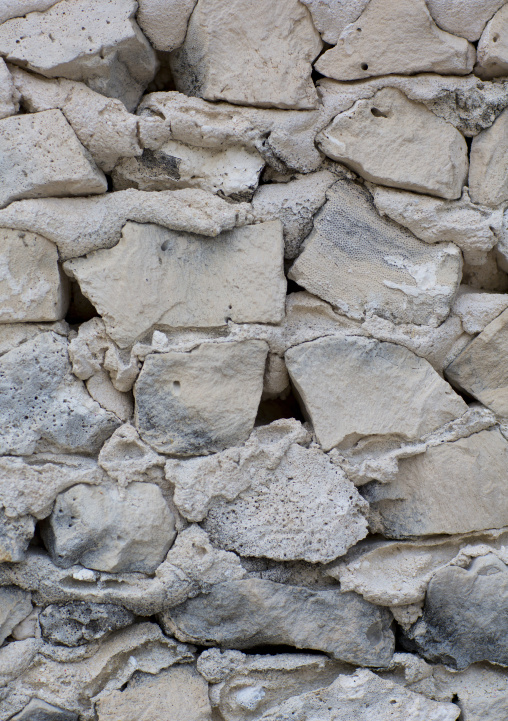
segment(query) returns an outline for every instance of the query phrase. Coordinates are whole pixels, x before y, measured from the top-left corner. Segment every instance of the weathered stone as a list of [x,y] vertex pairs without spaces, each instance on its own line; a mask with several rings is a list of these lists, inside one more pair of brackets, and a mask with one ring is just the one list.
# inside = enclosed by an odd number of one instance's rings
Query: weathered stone
[[74,712],[63,709],[36,698],[33,698],[20,713],[12,717],[12,721],[78,721],[78,715]]
[[426,0],[430,12],[437,25],[447,32],[464,37],[470,41],[475,41],[479,39],[486,24],[499,9],[504,5],[506,0]]
[[467,412],[467,405],[439,376],[428,363],[400,346],[357,337],[323,338],[289,349],[285,356],[290,377],[312,421],[317,438],[325,450],[341,444],[346,447],[354,444],[364,436],[393,436],[408,440],[418,438]]
[[188,22],[197,0],[194,0],[150,0],[138,0],[138,12],[136,18],[141,28],[154,47],[160,51],[170,52],[181,46],[185,38]]
[[497,6],[500,8],[488,23],[480,38],[477,49],[477,64],[475,68],[475,73],[485,79],[506,75],[508,70],[508,44],[506,40],[506,33],[508,21],[508,10],[505,6],[505,2],[496,2]]
[[487,661],[508,666],[508,656],[505,640],[507,632],[505,618],[508,607],[508,567],[493,553],[474,558],[467,567],[450,566],[437,571],[428,585],[423,616],[408,633],[408,644],[416,648],[426,659],[461,669],[476,661]]
[[27,67],[47,77],[62,77],[87,83],[92,89],[105,95],[122,100],[130,111],[135,108],[144,89],[154,76],[157,65],[155,53],[133,20],[138,5],[131,0],[64,0],[57,3],[43,13],[33,12],[6,21],[0,27],[0,54],[13,63]]
[[[27,548],[34,535],[35,529],[35,522],[33,516],[25,515],[12,517],[8,516],[2,507],[0,511],[0,562],[18,562],[24,559]],[[12,483],[12,477],[8,479],[10,487]]]
[[0,23],[3,23],[8,20],[15,17],[20,17],[30,12],[43,12],[61,0],[3,0],[1,9],[0,10]]
[[114,386],[109,375],[105,370],[101,370],[86,381],[86,387],[89,394],[103,409],[116,415],[123,423],[132,418],[134,408],[132,396],[133,395],[121,392]]
[[135,413],[136,425],[141,437],[158,452],[183,456],[213,453],[245,441],[253,428],[261,394],[268,345],[261,341],[248,341],[238,343],[204,344],[187,353],[174,352],[148,355],[135,386],[136,409]]
[[103,174],[95,165],[78,140],[73,130],[60,110],[50,110],[44,112],[5,118],[0,121],[0,150],[2,154],[0,206],[1,208],[18,199],[68,195],[83,195],[103,193],[107,190],[107,183]]
[[476,290],[467,286],[461,286],[452,306],[452,313],[460,318],[463,327],[466,332],[474,335],[481,332],[508,307],[508,295],[499,293],[489,293]]
[[69,299],[66,278],[62,277],[58,264],[58,251],[54,244],[39,235],[0,227],[0,322],[7,323],[18,321],[28,322],[61,320],[65,315]]
[[0,324],[0,356],[18,347],[27,341],[35,338],[42,333],[47,332],[53,332],[63,337],[67,337],[69,332],[69,325],[64,321],[58,321],[60,322],[35,324],[21,323]]
[[471,72],[475,59],[475,48],[463,39],[443,31],[434,23],[424,0],[399,0],[395,3],[388,3],[384,0],[371,0],[357,20],[346,27],[340,35],[336,46],[322,55],[315,64],[316,69],[325,76],[341,80],[357,80],[372,76],[399,73],[412,74],[426,72],[456,75],[464,75]]
[[370,0],[301,0],[310,10],[314,24],[320,33],[324,41],[329,44],[335,45],[344,29],[351,23],[357,20],[367,5]]
[[125,690],[115,691],[99,700],[97,707],[99,721],[132,721],[139,718],[151,718],[163,721],[211,721],[211,709],[208,694],[208,685],[192,665],[177,665],[154,676],[143,674],[131,680]]
[[214,585],[209,594],[198,596],[164,613],[161,618],[165,628],[183,640],[209,645],[233,646],[237,648],[248,648],[263,644],[283,644],[320,650],[329,654],[334,658],[352,663],[382,667],[388,664],[393,652],[393,635],[389,629],[390,615],[385,611],[369,604],[355,594],[343,594],[336,590],[314,590],[256,579],[249,579]]
[[72,375],[67,349],[67,340],[53,333],[41,333],[40,335],[5,354],[0,359],[0,453],[22,455],[53,450],[78,453],[96,453],[103,443],[120,423],[116,416],[103,410],[87,393],[82,382]]
[[121,190],[132,187],[147,191],[198,187],[207,191],[231,197],[236,200],[248,200],[258,185],[259,175],[265,164],[257,150],[250,150],[239,145],[227,147],[222,150],[206,148],[197,148],[171,140],[162,145],[156,152],[146,148],[140,158],[128,158],[118,163],[112,175],[115,190]]
[[111,248],[120,241],[123,227],[129,220],[140,223],[153,223],[176,231],[214,236],[240,225],[245,225],[249,218],[250,206],[244,203],[233,204],[200,189],[185,189],[173,191],[147,192],[130,189],[93,198],[54,198],[20,201],[0,211],[0,227],[6,227],[39,233],[55,243],[58,247],[61,259],[73,258],[103,248]]
[[313,216],[325,202],[327,189],[334,183],[335,177],[328,171],[325,170],[302,176],[287,183],[273,183],[260,186],[252,198],[252,207],[255,222],[264,222],[278,218],[282,221],[283,227],[285,250],[285,258],[293,259],[298,256],[301,244],[313,227]]
[[39,638],[39,630],[38,619],[40,611],[37,607],[34,607],[32,611],[28,616],[15,626],[11,633],[12,638],[16,641],[20,641],[33,638]]
[[43,638],[50,643],[73,647],[94,640],[99,640],[111,632],[126,627],[134,622],[134,614],[120,606],[109,604],[92,604],[80,602],[61,605],[48,605],[39,616],[39,621]]
[[99,464],[108,474],[112,478],[122,486],[126,486],[133,481],[159,483],[163,473],[162,469],[166,459],[160,456],[141,440],[135,428],[129,424],[125,424],[116,430],[100,451],[98,459]]
[[508,676],[505,669],[485,663],[471,665],[461,673],[442,666],[431,666],[437,687],[442,695],[447,694],[449,699],[455,697],[460,708],[463,721],[501,721],[508,711]]
[[318,135],[317,142],[322,151],[332,159],[343,162],[368,180],[392,187],[426,193],[448,199],[459,198],[467,178],[468,166],[467,147],[464,137],[451,125],[427,109],[424,105],[410,100],[399,90],[387,87],[375,93],[372,98],[358,101],[351,109],[337,115],[331,124]]
[[374,208],[370,195],[352,183],[338,182],[327,193],[328,201],[315,217],[313,230],[307,239],[302,253],[291,267],[288,277],[330,303],[350,317],[360,319],[365,315],[378,315],[394,322],[438,326],[448,316],[451,302],[460,282],[461,262],[460,251],[453,244],[440,244],[430,247],[399,226],[380,217]]
[[508,163],[508,151],[506,151],[506,144],[508,136],[508,110],[504,110],[499,116],[491,127],[483,131],[473,139],[470,157],[469,183],[471,199],[476,203],[480,203],[489,206],[496,206],[508,199],[508,181],[507,177]]
[[259,0],[245,4],[245,0],[231,0],[226,13],[220,0],[198,0],[190,19],[184,43],[172,56],[171,65],[177,88],[180,92],[212,100],[224,100],[242,105],[302,109],[314,108],[317,104],[317,95],[311,79],[312,62],[321,50],[322,44],[318,33],[314,27],[308,9],[295,0],[279,0],[275,14],[270,0]]
[[508,310],[504,310],[498,317],[491,321],[479,335],[463,350],[446,370],[446,376],[453,383],[466,391],[500,416],[508,418],[508,370],[502,361],[508,352]]
[[13,115],[18,111],[19,105],[19,99],[18,94],[12,80],[11,74],[3,59],[0,59],[0,119]]
[[13,586],[8,586],[0,589],[0,643],[4,643],[5,639],[10,635],[15,626],[27,617],[32,611],[31,595]]
[[363,494],[367,499],[376,518],[374,526],[388,538],[401,538],[423,535],[464,533],[508,526],[508,504],[504,491],[508,453],[508,443],[497,428],[473,434],[469,437],[429,448],[425,453],[409,458],[400,460],[398,473],[394,481],[385,486],[375,483],[366,486]]
[[398,721],[454,721],[460,716],[460,708],[453,704],[435,702],[405,689],[400,685],[380,678],[369,670],[363,669],[350,676],[341,675],[328,687],[293,697],[262,715],[261,721],[278,721],[285,718],[290,718],[295,721],[317,720],[324,721],[348,721],[353,718],[357,721],[370,721],[374,718]]
[[98,487],[78,484],[57,497],[53,511],[43,530],[44,541],[52,557],[59,566],[68,567],[78,562],[86,567],[109,572],[137,572],[152,573],[163,561],[175,537],[175,519],[164,499],[159,487],[153,484],[135,482],[120,491],[117,486],[104,484]]
[[[270,221],[259,225],[249,226],[224,233],[215,239],[167,230],[154,225],[128,223],[124,228],[120,242],[112,249],[98,251],[86,257],[67,261],[64,266],[67,273],[77,280],[84,295],[89,298],[102,316],[109,336],[121,347],[129,346],[156,325],[162,327],[210,327],[227,325],[228,321],[276,323],[283,319],[286,284],[283,272],[283,243],[281,221]],[[118,281],[125,279],[123,286]]]

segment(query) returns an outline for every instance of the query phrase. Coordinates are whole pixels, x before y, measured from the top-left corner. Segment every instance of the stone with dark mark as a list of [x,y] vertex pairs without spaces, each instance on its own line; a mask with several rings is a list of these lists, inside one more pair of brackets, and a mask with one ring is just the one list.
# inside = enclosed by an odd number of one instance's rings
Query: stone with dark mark
[[39,621],[43,638],[50,643],[72,647],[102,638],[109,633],[125,627],[133,623],[135,617],[133,613],[119,605],[79,602],[64,604],[55,604],[46,607],[39,616]]

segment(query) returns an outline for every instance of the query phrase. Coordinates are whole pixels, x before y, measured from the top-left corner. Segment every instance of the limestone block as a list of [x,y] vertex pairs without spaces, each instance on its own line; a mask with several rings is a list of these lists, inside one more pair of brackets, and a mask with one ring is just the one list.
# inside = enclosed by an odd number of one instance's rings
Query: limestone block
[[8,20],[15,17],[20,17],[30,12],[43,12],[61,0],[3,0],[0,10],[0,23],[3,23]]
[[138,12],[136,18],[139,25],[154,47],[159,51],[170,52],[181,46],[185,38],[188,22],[197,0],[138,0]]
[[493,207],[498,205],[508,199],[508,182],[507,178],[508,160],[508,151],[506,151],[506,144],[508,136],[508,110],[504,110],[498,117],[492,126],[482,132],[474,139],[471,147],[469,179],[470,194],[473,202]]
[[[15,563],[24,559],[27,548],[34,535],[35,529],[35,522],[33,517],[29,515],[24,515],[12,517],[7,515],[3,509],[0,512],[0,563],[11,562]],[[13,480],[9,477],[9,486]]]
[[475,73],[484,79],[506,75],[508,70],[508,43],[506,39],[506,33],[508,21],[508,9],[505,5],[505,3],[497,2],[498,7],[500,8],[487,24],[482,34],[477,47],[477,64],[475,68]]
[[82,382],[73,377],[67,351],[67,340],[52,333],[42,333],[35,338],[4,354],[0,359],[0,452],[4,454],[27,455],[36,452],[53,450],[85,454],[97,452],[105,441],[120,423],[116,416],[102,409],[87,393]]
[[369,502],[377,520],[376,526],[387,538],[401,538],[423,535],[464,533],[492,528],[501,528],[508,525],[508,504],[505,497],[504,488],[508,458],[508,443],[497,429],[480,431],[466,438],[429,448],[425,453],[409,458],[400,460],[398,473],[395,480],[385,486],[375,483],[366,486],[363,494]]
[[50,643],[71,647],[86,643],[93,640],[99,640],[111,632],[125,627],[133,623],[135,618],[133,613],[119,606],[112,604],[92,604],[80,602],[48,606],[39,614],[39,621],[43,638]]
[[301,244],[312,228],[314,215],[325,202],[327,189],[336,181],[334,175],[326,170],[302,176],[286,183],[273,183],[260,186],[255,193],[251,203],[255,222],[264,222],[279,218],[282,222],[283,228],[286,259],[295,259],[299,253]]
[[508,676],[505,669],[485,663],[472,665],[460,673],[438,665],[434,673],[438,687],[446,692],[452,697],[456,694],[461,710],[461,715],[464,721],[475,721],[479,719],[483,721],[501,721],[507,712]]
[[203,645],[216,645],[240,648],[248,648],[263,644],[282,644],[324,651],[336,659],[361,665],[387,666],[393,653],[393,636],[390,627],[391,618],[387,611],[371,605],[355,594],[343,594],[336,590],[318,590],[281,584],[254,578],[215,585],[208,594],[195,597],[161,615],[163,627],[180,639]]
[[114,386],[109,375],[106,370],[101,370],[86,381],[85,385],[89,394],[103,409],[116,415],[122,422],[126,422],[132,417],[134,409],[132,395],[121,392]]
[[36,606],[29,615],[18,624],[16,625],[11,633],[12,638],[16,641],[20,641],[33,638],[39,638],[39,632],[38,619],[40,611]]
[[443,31],[434,23],[424,0],[399,0],[395,3],[384,0],[371,0],[357,20],[346,27],[340,35],[336,46],[322,55],[314,66],[323,75],[340,80],[357,80],[372,76],[396,73],[412,74],[426,72],[455,75],[465,75],[473,69],[475,58],[475,48],[464,39]]
[[508,568],[495,554],[487,554],[473,559],[467,567],[450,566],[437,571],[430,583],[427,591],[423,617],[415,625],[408,634],[408,642],[426,658],[434,662],[441,662],[458,669],[463,669],[473,662],[485,661],[508,666],[508,657],[505,640],[506,636],[505,616],[508,603]]
[[163,327],[213,327],[227,325],[228,321],[276,323],[283,319],[286,284],[283,272],[283,240],[280,220],[261,224],[240,228],[222,234],[213,240],[193,234],[170,231],[151,224],[127,223],[122,232],[122,239],[114,248],[98,251],[86,257],[67,261],[64,266],[67,273],[77,280],[84,295],[89,298],[103,318],[109,336],[123,349],[143,337],[155,325]]
[[7,323],[18,321],[28,322],[32,321],[51,321],[63,319],[66,313],[69,299],[66,278],[61,276],[58,261],[58,252],[55,245],[40,235],[0,227],[0,322]]
[[12,80],[11,74],[3,59],[0,59],[0,119],[13,115],[18,111],[19,105],[19,97]]
[[126,486],[133,481],[143,482],[159,482],[162,475],[162,468],[165,462],[165,458],[157,454],[146,444],[142,441],[134,427],[127,423],[116,430],[104,445],[99,454],[98,463],[108,474],[112,478],[122,486]]
[[313,23],[320,33],[323,40],[327,43],[332,45],[336,44],[343,30],[351,23],[356,21],[367,5],[370,0],[301,0],[309,9],[312,16]]
[[48,703],[38,698],[33,698],[20,713],[12,717],[13,721],[78,721],[78,715],[73,712]]
[[268,348],[264,341],[248,341],[239,343],[203,344],[188,353],[174,352],[148,355],[134,389],[136,402],[135,421],[141,438],[159,452],[174,455],[205,455],[245,441],[253,428],[261,395],[264,369]]
[[479,39],[486,24],[499,9],[505,4],[506,0],[426,0],[428,8],[434,20],[440,28],[448,32],[465,38],[472,42]]
[[69,331],[69,327],[65,321],[60,321],[53,323],[42,323],[38,324],[18,323],[0,324],[0,356],[30,340],[35,338],[42,333],[52,331],[63,337],[67,337]]
[[343,181],[334,185],[327,193],[328,201],[315,217],[313,230],[306,240],[303,251],[289,270],[288,277],[333,305],[342,313],[359,320],[365,316],[377,315],[396,323],[438,326],[449,314],[451,302],[460,282],[461,266],[461,252],[452,244],[440,244],[430,247],[399,226],[380,217],[374,207],[370,196],[358,186]]
[[68,195],[84,195],[106,193],[107,183],[103,174],[95,165],[78,140],[73,130],[60,110],[51,110],[43,112],[0,119],[0,151],[2,155],[2,162],[0,166],[1,191],[0,196],[0,208],[18,199]]
[[298,0],[279,0],[275,9],[270,0],[231,0],[226,8],[220,0],[198,0],[190,19],[184,43],[172,56],[171,66],[177,88],[181,92],[211,100],[224,100],[242,105],[291,109],[311,109],[317,106],[317,94],[311,78],[311,64],[322,48],[320,37],[313,25],[309,11]]
[[7,20],[0,27],[0,54],[11,62],[28,68],[47,77],[61,77],[84,82],[94,90],[107,96],[121,99],[130,111],[135,108],[146,86],[153,79],[157,66],[155,53],[133,19],[138,5],[132,0],[61,0],[43,12],[29,12],[25,15]]
[[131,721],[138,718],[156,719],[162,721],[211,721],[211,709],[208,694],[208,685],[200,674],[191,665],[178,665],[162,671],[155,676],[141,674],[130,682],[125,690],[114,691],[100,699],[97,706],[99,721]]
[[0,642],[3,644],[5,640],[11,633],[15,626],[27,617],[32,611],[31,594],[13,586],[5,586],[0,589]]
[[47,198],[35,200],[19,201],[0,211],[0,227],[6,227],[39,233],[56,244],[62,260],[80,256],[101,248],[111,248],[119,242],[123,228],[129,220],[140,223],[153,223],[177,231],[200,234],[214,237],[222,232],[247,223],[249,219],[250,206],[245,203],[233,204],[217,196],[198,189],[185,189],[173,191],[147,192],[130,189],[97,197],[77,198]]
[[155,151],[146,148],[140,158],[128,158],[118,163],[112,175],[115,190],[121,190],[132,187],[147,191],[195,187],[226,196],[230,196],[237,200],[248,200],[258,185],[260,173],[264,166],[264,161],[258,151],[235,145],[219,150],[207,148],[196,148],[171,139]]
[[425,193],[448,199],[459,198],[467,178],[468,164],[467,147],[464,137],[451,125],[427,109],[424,105],[411,101],[401,92],[393,88],[385,88],[376,92],[371,99],[359,100],[351,109],[336,116],[332,123],[318,135],[317,142],[322,151],[332,159],[344,163],[368,180],[382,185]]
[[504,310],[498,317],[491,321],[477,337],[470,342],[445,371],[447,377],[451,382],[465,390],[501,417],[508,418],[508,369],[501,359],[505,358],[508,351],[508,310]]
[[106,172],[111,171],[121,158],[139,156],[142,152],[138,137],[138,121],[135,115],[130,114],[120,100],[109,98],[92,90],[84,83],[63,79],[49,79],[29,73],[15,66],[10,67],[15,86],[21,97],[24,105],[31,113],[54,109],[61,109],[83,146],[88,150],[99,167]]
[[466,332],[474,335],[480,333],[508,307],[508,295],[500,293],[493,293],[483,292],[467,286],[461,286],[452,306],[452,313],[460,318],[463,327]]
[[115,485],[102,485],[98,487],[79,484],[58,496],[52,513],[44,527],[44,540],[53,560],[64,568],[79,563],[89,568],[111,572],[133,572],[152,573],[164,559],[175,537],[175,518],[166,503],[158,486],[153,484],[136,482],[121,490]]
[[366,668],[347,676],[341,675],[328,687],[293,697],[263,714],[261,721],[277,721],[284,718],[290,718],[296,721],[303,721],[318,718],[322,721],[348,721],[353,718],[357,721],[369,721],[373,718],[394,721],[455,721],[460,716],[460,708],[454,704],[437,702],[405,689],[401,685],[382,679]]

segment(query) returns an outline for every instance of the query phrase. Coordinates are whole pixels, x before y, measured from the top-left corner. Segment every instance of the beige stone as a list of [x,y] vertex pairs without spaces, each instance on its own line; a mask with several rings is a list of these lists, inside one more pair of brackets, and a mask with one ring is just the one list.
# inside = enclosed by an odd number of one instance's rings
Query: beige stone
[[459,198],[467,178],[468,165],[467,148],[464,137],[452,126],[436,116],[423,105],[410,100],[401,92],[393,88],[380,89],[370,100],[359,100],[351,109],[336,116],[332,123],[318,135],[317,142],[322,151],[333,159],[344,163],[368,180],[382,185],[416,191],[449,199]]
[[19,96],[12,80],[11,74],[3,59],[0,59],[0,119],[13,115],[19,110]]
[[0,10],[0,23],[3,23],[8,20],[15,17],[20,17],[30,12],[43,12],[60,1],[58,0],[3,0]]
[[408,73],[434,72],[442,74],[464,75],[472,71],[475,58],[475,48],[465,40],[439,29],[432,19],[424,0],[399,0],[395,2],[384,0],[371,0],[357,20],[345,28],[339,38],[336,46],[322,55],[315,65],[316,69],[325,76],[341,80],[356,80],[375,75],[386,75],[392,73]]
[[17,588],[8,586],[0,589],[0,639],[3,645],[5,640],[11,633],[15,626],[26,618],[32,611],[31,595]]
[[275,13],[271,0],[231,0],[226,9],[219,0],[198,0],[191,17],[183,46],[172,55],[171,66],[178,90],[188,95],[195,95],[211,100],[224,100],[242,105],[302,109],[314,108],[317,104],[317,95],[311,79],[312,63],[322,47],[319,35],[313,25],[309,11],[296,0],[278,0]]
[[60,110],[51,110],[43,112],[0,119],[0,149],[2,154],[0,206],[3,207],[16,199],[69,195],[87,195],[107,192],[107,181],[88,155]]
[[508,110],[504,110],[499,116],[491,127],[485,130],[473,139],[470,157],[469,184],[471,198],[473,202],[495,207],[508,199],[508,181],[507,177],[508,161],[508,153],[505,149],[508,136]]
[[343,30],[351,23],[356,21],[368,4],[369,0],[301,0],[310,10],[314,24],[320,33],[323,40],[327,43],[332,45],[336,44]]
[[505,4],[506,0],[427,0],[427,6],[434,20],[440,28],[448,32],[465,38],[472,42],[479,39],[486,24],[499,9]]
[[283,273],[283,241],[280,220],[237,229],[223,234],[212,240],[189,233],[178,233],[153,225],[128,223],[123,229],[122,239],[113,249],[97,251],[89,256],[68,261],[64,265],[66,272],[78,281],[81,289],[102,315],[108,334],[121,347],[126,347],[145,335],[153,326],[170,327],[209,327],[226,325],[229,319],[238,322],[263,322],[276,323],[283,319],[286,285]]
[[452,306],[452,313],[460,318],[463,327],[466,332],[473,335],[480,333],[508,307],[508,295],[500,293],[491,293],[483,292],[467,286],[461,286]]
[[480,38],[477,49],[477,64],[474,72],[484,79],[506,75],[508,70],[508,43],[506,39],[506,32],[508,21],[508,9],[504,3],[498,2],[497,4],[500,8],[488,23]]
[[0,322],[7,323],[18,321],[28,322],[61,320],[65,315],[68,304],[68,285],[58,265],[58,252],[56,246],[45,238],[36,234],[0,228]]
[[133,401],[131,395],[121,392],[114,386],[107,371],[103,370],[94,375],[86,381],[86,387],[88,392],[93,399],[98,402],[101,407],[110,412],[115,414],[121,421],[126,422],[132,417],[133,411]]
[[190,16],[196,4],[196,0],[138,0],[138,10],[136,18],[141,28],[152,44],[159,51],[171,52],[181,46],[184,41]]
[[160,456],[141,440],[135,428],[127,423],[116,430],[104,445],[99,454],[98,463],[108,474],[112,478],[124,487],[134,481],[159,483],[162,476],[162,468],[165,462],[165,458]]

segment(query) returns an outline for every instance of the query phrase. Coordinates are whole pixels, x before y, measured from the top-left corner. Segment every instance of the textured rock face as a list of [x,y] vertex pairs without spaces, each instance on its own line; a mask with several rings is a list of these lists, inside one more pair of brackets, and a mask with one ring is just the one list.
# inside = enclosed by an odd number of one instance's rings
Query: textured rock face
[[110,604],[98,604],[73,603],[62,605],[51,605],[46,607],[39,617],[42,636],[51,643],[72,647],[102,638],[110,632],[126,627],[134,622],[134,614],[121,607]]

